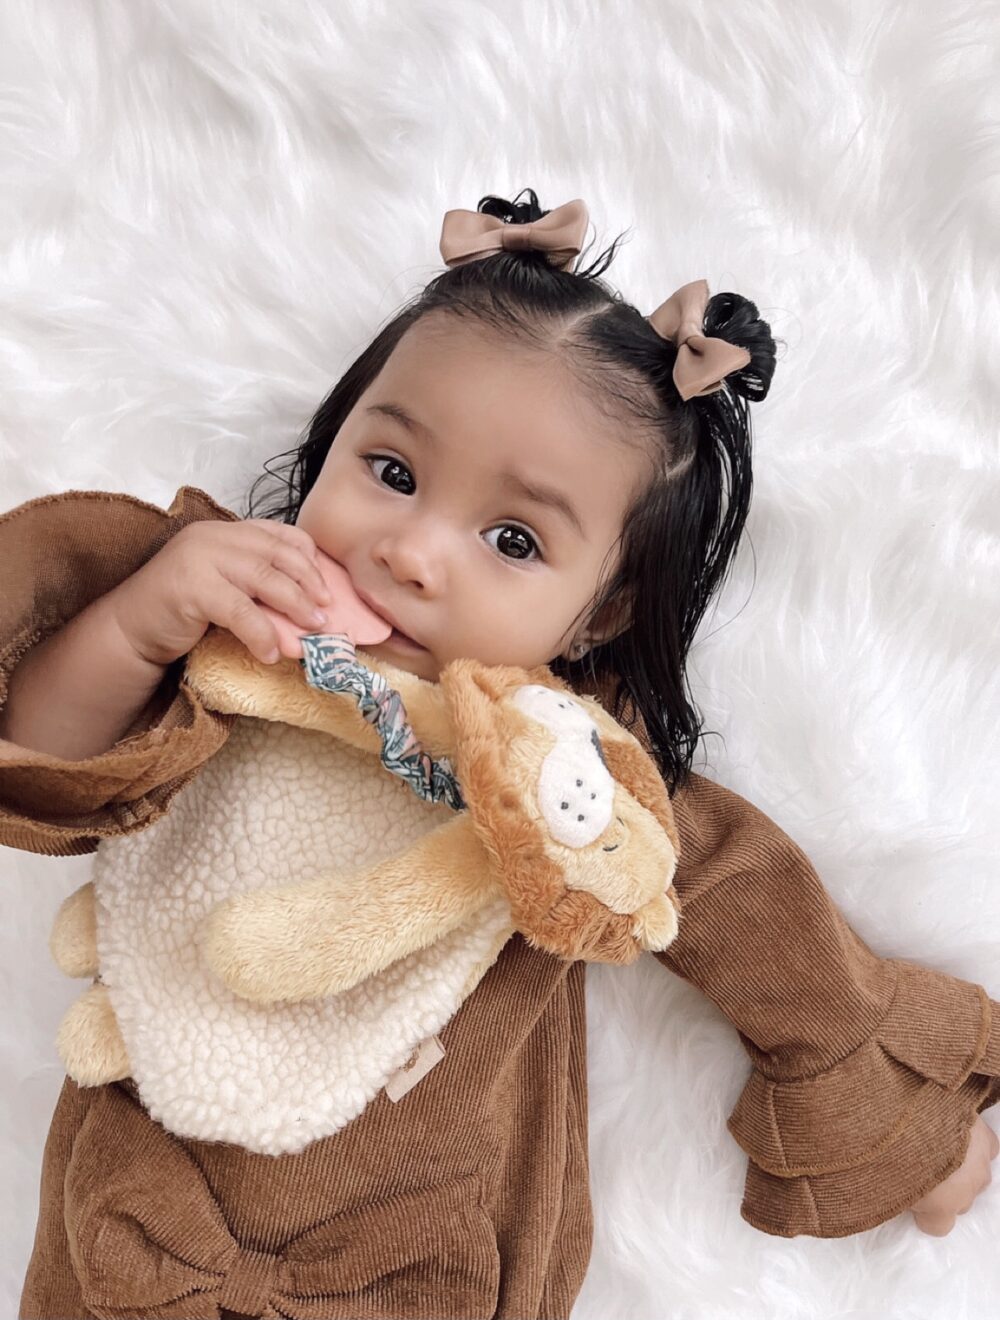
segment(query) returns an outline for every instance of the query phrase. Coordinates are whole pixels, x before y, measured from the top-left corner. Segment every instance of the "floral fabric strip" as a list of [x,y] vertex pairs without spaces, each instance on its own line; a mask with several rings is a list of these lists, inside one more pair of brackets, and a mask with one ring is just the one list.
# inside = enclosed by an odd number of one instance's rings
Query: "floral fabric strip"
[[431,802],[443,802],[455,811],[465,809],[466,803],[448,757],[435,761],[422,748],[407,720],[405,706],[397,690],[390,687],[383,676],[369,669],[357,660],[354,643],[344,634],[313,634],[301,637],[303,657],[299,662],[310,685],[325,691],[350,694],[356,699],[361,716],[376,728],[382,744],[380,759],[387,770],[405,780],[419,797]]

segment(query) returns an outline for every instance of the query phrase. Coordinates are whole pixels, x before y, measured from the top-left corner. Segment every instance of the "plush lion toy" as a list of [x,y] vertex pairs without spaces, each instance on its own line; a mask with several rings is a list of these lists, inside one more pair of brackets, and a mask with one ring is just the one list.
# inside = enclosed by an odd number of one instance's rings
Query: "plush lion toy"
[[[433,684],[376,661],[342,635],[304,638],[302,661],[262,665],[226,630],[212,627],[188,657],[185,678],[209,709],[299,726],[380,756],[384,771],[398,775],[426,800],[447,804],[453,814],[398,853],[348,876],[324,873],[294,884],[274,885],[267,875],[208,910],[195,934],[205,973],[254,1005],[294,1004],[343,994],[419,951],[431,949],[480,912],[502,901],[510,915],[495,947],[515,932],[557,957],[626,964],[645,950],[664,950],[677,934],[680,903],[672,882],[680,846],[668,793],[656,767],[641,745],[591,697],[578,696],[544,665],[530,670],[455,659]],[[106,986],[98,980],[66,1014],[57,1043],[69,1074],[86,1086],[130,1075],[130,1060]],[[57,915],[50,946],[57,963],[68,975],[99,977],[98,939],[101,911],[91,882],[69,896]]]

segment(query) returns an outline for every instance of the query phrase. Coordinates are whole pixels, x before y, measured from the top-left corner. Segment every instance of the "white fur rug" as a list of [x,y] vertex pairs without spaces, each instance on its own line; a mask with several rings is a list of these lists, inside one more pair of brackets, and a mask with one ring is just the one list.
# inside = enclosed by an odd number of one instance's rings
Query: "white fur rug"
[[[579,195],[588,202],[600,247],[632,227],[608,277],[645,311],[690,278],[752,297],[784,343],[771,396],[756,412],[756,500],[738,568],[695,652],[691,681],[712,735],[695,767],[754,800],[804,847],[846,915],[875,948],[980,981],[1000,998],[1000,891],[996,863],[1000,528],[998,227],[1000,222],[996,3],[888,6],[838,0],[698,6],[671,0],[409,0],[404,4],[328,0],[5,0],[3,29],[1,398],[2,508],[63,488],[123,489],[164,505],[185,481],[235,507],[265,458],[289,447],[330,384],[403,297],[441,268],[436,245],[444,210],[533,185],[547,208]],[[909,1215],[848,1240],[774,1239],[738,1217],[745,1158],[723,1125],[749,1070],[735,1031],[711,1004],[649,959],[627,970],[599,968],[589,978],[594,1256],[575,1316],[648,1320],[983,1317],[1000,1313],[1000,1187],[991,1187],[945,1239],[920,1234]],[[52,1038],[78,988],[50,964],[46,937],[60,899],[88,876],[89,859],[45,859],[3,850],[3,996],[3,1315],[13,1315],[33,1234],[42,1144],[61,1078]]]

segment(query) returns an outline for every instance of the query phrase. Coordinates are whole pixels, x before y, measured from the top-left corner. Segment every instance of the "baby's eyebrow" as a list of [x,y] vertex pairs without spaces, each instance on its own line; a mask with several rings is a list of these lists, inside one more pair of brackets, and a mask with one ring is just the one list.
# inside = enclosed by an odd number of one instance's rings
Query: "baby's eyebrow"
[[581,520],[574,507],[563,493],[550,486],[537,483],[529,483],[516,474],[504,472],[500,479],[502,483],[528,500],[537,504],[549,507],[560,513],[571,523],[582,538],[586,539],[586,534]]
[[436,438],[434,434],[426,424],[417,420],[400,405],[388,402],[367,405],[366,413],[383,416],[395,421],[412,433],[433,442]]
[[[503,472],[499,479],[505,486],[531,502],[550,508],[561,514],[575,529],[582,538],[587,539],[582,521],[574,506],[563,492],[544,483],[530,482],[512,472]],[[368,413],[387,417],[401,425],[412,434],[423,439],[433,446],[436,439],[434,432],[424,423],[417,420],[400,405],[387,402],[368,405],[366,409]]]

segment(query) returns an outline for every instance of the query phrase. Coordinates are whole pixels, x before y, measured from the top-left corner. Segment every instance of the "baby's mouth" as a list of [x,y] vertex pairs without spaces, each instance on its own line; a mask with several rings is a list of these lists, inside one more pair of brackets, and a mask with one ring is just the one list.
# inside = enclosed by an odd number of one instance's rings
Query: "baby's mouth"
[[404,650],[415,652],[421,652],[426,649],[407,635],[393,627],[392,631],[386,640],[386,644],[395,645]]
[[374,639],[410,652],[422,652],[426,649],[420,643],[397,627],[383,612],[381,607],[373,600],[357,588],[352,587],[362,608],[366,610],[372,621],[379,621],[383,629],[390,629],[388,635],[378,639]]

